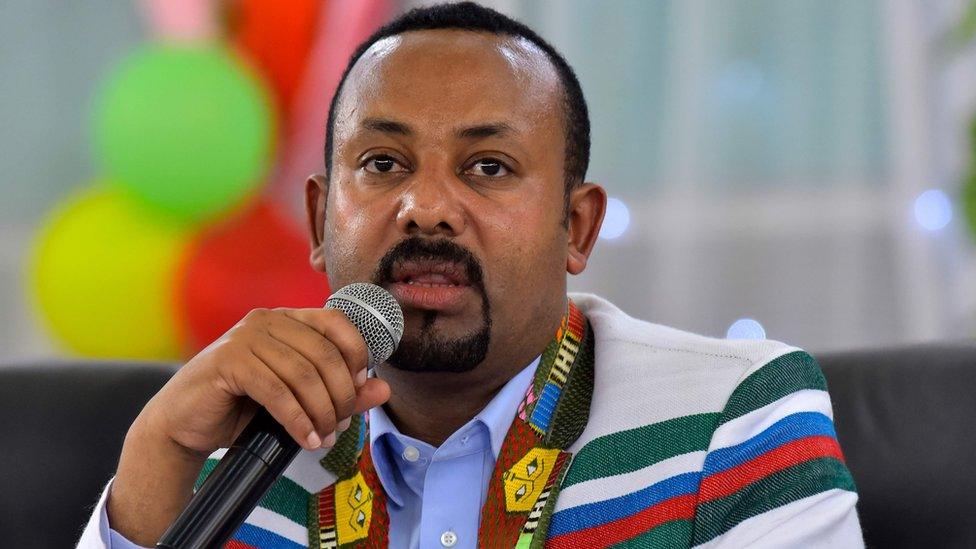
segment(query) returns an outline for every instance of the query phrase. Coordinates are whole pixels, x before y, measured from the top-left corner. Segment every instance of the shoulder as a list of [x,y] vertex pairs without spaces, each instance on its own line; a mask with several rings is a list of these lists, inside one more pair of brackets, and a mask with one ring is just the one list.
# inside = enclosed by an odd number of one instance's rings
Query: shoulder
[[[731,340],[709,337],[633,318],[606,300],[587,294],[574,294],[572,298],[589,320],[594,333],[596,361],[591,419],[583,438],[589,440],[615,432],[649,425],[678,418],[699,422],[703,437],[718,425],[728,405],[748,412],[777,393],[783,394],[802,384],[823,385],[823,377],[814,359],[799,348],[774,340]],[[743,383],[754,390],[736,390]]]
[[630,316],[608,301],[592,294],[573,294],[572,299],[580,308],[591,323],[598,345],[602,343],[615,358],[632,358],[645,362],[653,362],[662,358],[677,359],[688,365],[713,364],[717,363],[735,365],[742,370],[775,356],[798,349],[785,343],[773,340],[732,340],[710,337],[638,319]]
[[[824,378],[815,360],[802,350],[775,340],[735,341],[711,338],[635,319],[596,296],[572,295],[574,301],[589,319],[595,339],[594,387],[589,420],[583,434],[570,449],[575,457],[562,485],[551,527],[552,535],[571,532],[580,525],[593,528],[655,509],[669,513],[681,535],[702,542],[719,536],[733,527],[738,511],[754,517],[768,510],[769,506],[734,505],[744,497],[738,490],[746,479],[764,479],[762,486],[782,486],[784,480],[803,488],[774,499],[777,507],[787,505],[796,499],[839,488],[828,495],[842,498],[841,511],[852,501],[853,484],[844,466],[833,432],[831,407]],[[701,524],[692,531],[692,517]],[[700,502],[705,511],[694,511]]]

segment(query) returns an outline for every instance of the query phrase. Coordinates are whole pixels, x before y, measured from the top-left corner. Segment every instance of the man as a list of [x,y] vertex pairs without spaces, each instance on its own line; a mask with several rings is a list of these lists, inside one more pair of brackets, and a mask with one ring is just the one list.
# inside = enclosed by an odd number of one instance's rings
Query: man
[[406,331],[395,355],[367,380],[365,344],[341,313],[316,309],[257,310],[185,365],[149,403],[129,430],[115,479],[106,490],[80,543],[85,547],[151,546],[189,500],[195,481],[214,467],[211,451],[229,445],[261,404],[305,448],[235,535],[232,547],[604,547],[620,543],[633,547],[746,546],[789,547],[861,547],[855,504],[858,497],[834,434],[830,402],[819,366],[804,352],[773,341],[736,342],[711,339],[635,320],[593,295],[566,296],[566,274],[583,272],[602,222],[607,194],[596,184],[584,182],[589,152],[589,122],[579,83],[563,58],[531,30],[493,11],[467,3],[413,10],[377,32],[353,56],[330,108],[324,175],[309,178],[306,189],[313,264],[335,287],[370,280],[390,290],[404,308]]

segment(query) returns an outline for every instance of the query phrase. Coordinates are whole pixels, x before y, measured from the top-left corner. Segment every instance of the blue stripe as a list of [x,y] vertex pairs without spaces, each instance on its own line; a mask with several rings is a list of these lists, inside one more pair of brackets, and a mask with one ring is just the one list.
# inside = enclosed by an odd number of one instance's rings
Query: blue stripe
[[560,393],[561,389],[553,383],[550,382],[545,385],[541,394],[536,403],[530,422],[542,431],[546,433],[554,409]]
[[259,549],[306,549],[306,546],[298,544],[282,536],[270,531],[245,522],[233,535],[232,539],[248,544]]
[[723,471],[755,458],[782,445],[804,437],[820,435],[825,435],[837,438],[832,421],[826,416],[819,412],[799,412],[784,417],[759,434],[737,445],[713,451],[707,455],[704,466],[704,474],[709,475]]
[[549,537],[598,526],[630,516],[670,498],[697,492],[701,476],[700,472],[689,472],[673,476],[633,493],[607,500],[582,505],[557,512],[552,517],[548,532]]
[[358,435],[357,442],[357,452],[362,450],[364,447],[366,438],[366,434],[368,427],[366,421],[366,413],[360,415],[360,420],[361,424]]

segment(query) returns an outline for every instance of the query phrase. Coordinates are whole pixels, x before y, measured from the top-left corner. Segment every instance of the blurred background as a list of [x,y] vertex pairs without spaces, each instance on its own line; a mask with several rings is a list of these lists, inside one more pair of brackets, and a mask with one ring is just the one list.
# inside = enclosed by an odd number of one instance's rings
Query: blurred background
[[[571,280],[571,289],[601,293],[637,317],[716,337],[771,337],[818,352],[976,335],[976,176],[972,175],[976,109],[976,10],[968,0],[497,0],[484,3],[528,23],[562,52],[579,75],[590,109],[593,145],[589,179],[603,184],[612,196],[605,227],[586,273]],[[0,347],[4,359],[64,356],[176,359],[198,351],[255,306],[320,306],[329,292],[325,278],[309,268],[302,197],[305,176],[321,168],[326,108],[353,47],[389,18],[421,3],[408,0],[2,0],[0,10]]]

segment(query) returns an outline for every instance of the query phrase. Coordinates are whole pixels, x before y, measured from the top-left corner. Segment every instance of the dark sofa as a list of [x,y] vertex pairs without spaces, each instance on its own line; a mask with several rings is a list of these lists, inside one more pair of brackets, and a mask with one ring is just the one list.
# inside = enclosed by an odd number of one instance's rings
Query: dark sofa
[[[970,460],[976,457],[976,342],[959,342],[816,355],[826,375],[833,400],[837,432],[860,494],[859,513],[869,548],[969,548],[976,547],[976,518],[969,497],[976,494],[976,468]],[[73,547],[101,490],[113,472],[127,427],[147,400],[162,386],[175,370],[171,365],[140,363],[76,362],[24,363],[0,367],[0,544],[23,549]]]

